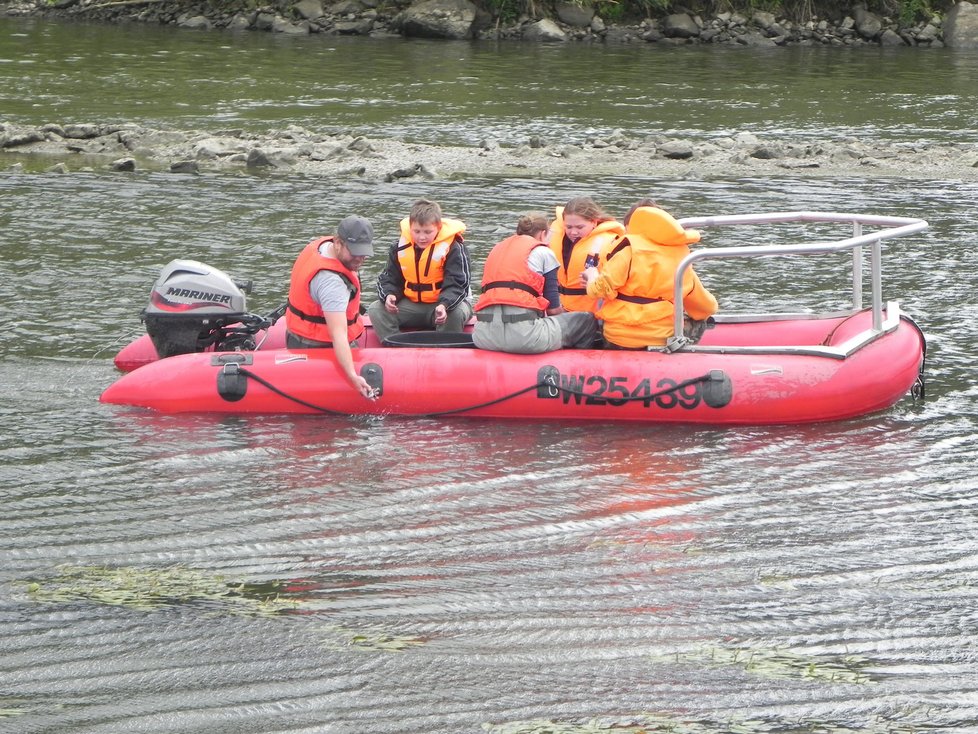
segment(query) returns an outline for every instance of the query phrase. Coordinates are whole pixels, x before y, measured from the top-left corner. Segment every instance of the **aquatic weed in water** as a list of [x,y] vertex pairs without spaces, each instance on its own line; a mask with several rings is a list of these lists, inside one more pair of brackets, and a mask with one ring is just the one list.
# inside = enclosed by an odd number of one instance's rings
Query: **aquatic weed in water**
[[61,574],[51,579],[24,582],[31,597],[37,601],[47,603],[61,603],[88,601],[146,611],[150,611],[172,606],[205,603],[216,613],[252,616],[269,616],[295,609],[300,605],[297,600],[282,597],[280,591],[285,586],[280,582],[254,583],[228,580],[220,575],[212,575],[180,565],[162,568],[65,566],[60,568]]

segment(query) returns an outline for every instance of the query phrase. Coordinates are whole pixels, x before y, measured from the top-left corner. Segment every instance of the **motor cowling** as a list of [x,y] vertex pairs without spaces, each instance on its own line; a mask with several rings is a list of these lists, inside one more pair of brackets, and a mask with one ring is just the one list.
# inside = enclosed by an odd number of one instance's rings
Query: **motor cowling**
[[254,340],[247,338],[264,325],[265,320],[247,313],[245,292],[251,292],[251,282],[237,282],[222,271],[195,260],[177,259],[166,265],[151,290],[149,304],[142,314],[146,329],[160,357],[204,351],[209,348],[227,350],[254,349]]

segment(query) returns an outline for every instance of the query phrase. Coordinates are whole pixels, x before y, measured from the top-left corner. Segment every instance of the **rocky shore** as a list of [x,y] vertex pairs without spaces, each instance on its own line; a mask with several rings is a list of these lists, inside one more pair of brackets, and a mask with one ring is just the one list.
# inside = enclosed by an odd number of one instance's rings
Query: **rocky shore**
[[509,20],[493,16],[468,0],[335,0],[273,0],[267,4],[200,2],[192,3],[171,0],[0,0],[0,14],[67,18],[76,21],[119,23],[139,22],[176,25],[187,28],[269,32],[300,35],[407,36],[452,39],[507,39],[552,42],[656,43],[674,45],[705,43],[756,46],[817,45],[851,46],[860,45],[978,48],[978,6],[964,0],[954,3],[945,17],[936,12],[909,22],[871,12],[857,1],[848,13],[798,20],[761,10],[749,12],[721,12],[711,17],[680,10],[644,18],[610,21],[597,13],[594,4],[563,0],[538,5],[535,17],[523,16]]
[[239,130],[207,131],[154,130],[135,125],[49,123],[34,128],[0,123],[0,170],[32,169],[66,174],[82,170],[159,171],[190,175],[216,173],[294,174],[380,181],[415,178],[433,180],[473,176],[542,174],[555,176],[596,175],[642,175],[697,178],[758,176],[895,177],[978,180],[978,144],[932,145],[860,141],[854,138],[819,142],[797,142],[761,139],[751,133],[700,141],[655,136],[636,138],[617,133],[576,145],[536,138],[504,141],[484,140],[477,146],[440,146],[410,143],[395,139],[372,139],[350,134],[319,134],[296,126],[256,135]]

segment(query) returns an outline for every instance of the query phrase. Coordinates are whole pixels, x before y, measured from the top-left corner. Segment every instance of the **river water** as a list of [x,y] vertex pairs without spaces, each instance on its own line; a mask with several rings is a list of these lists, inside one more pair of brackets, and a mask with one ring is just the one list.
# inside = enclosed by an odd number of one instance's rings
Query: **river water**
[[[654,177],[463,177],[453,181],[376,183],[287,176],[19,172],[0,165],[0,302],[5,333],[0,348],[0,731],[35,734],[116,732],[518,734],[534,732],[978,732],[978,528],[975,491],[978,391],[973,384],[978,184],[947,179]],[[525,208],[548,208],[579,192],[589,192],[617,213],[648,193],[682,216],[805,209],[924,217],[930,230],[886,245],[884,292],[918,320],[928,337],[927,396],[862,419],[824,425],[722,428],[314,417],[164,416],[100,405],[97,396],[116,376],[110,358],[141,329],[138,316],[160,267],[175,257],[193,257],[254,281],[250,310],[269,311],[283,300],[289,267],[300,246],[349,211],[362,212],[389,235],[414,198],[428,195],[468,223],[477,270],[489,248]],[[515,46],[180,33],[167,29],[66,26],[0,18],[0,116],[18,124],[128,120],[177,129],[300,125],[441,142],[562,134],[576,139],[617,128],[705,136],[747,130],[807,136],[973,141],[978,57],[942,51],[685,49]],[[793,270],[779,260],[699,269],[725,309],[821,297],[838,264],[818,257]],[[369,283],[380,263],[363,268]]]

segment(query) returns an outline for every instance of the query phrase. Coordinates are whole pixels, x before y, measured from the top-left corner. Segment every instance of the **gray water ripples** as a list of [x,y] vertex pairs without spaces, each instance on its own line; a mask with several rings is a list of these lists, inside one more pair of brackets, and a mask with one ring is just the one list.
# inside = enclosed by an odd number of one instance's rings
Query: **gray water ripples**
[[[873,179],[717,179],[587,176],[570,181],[539,175],[382,184],[297,177],[15,174],[0,179],[0,302],[10,319],[0,364],[0,556],[0,731],[21,734],[309,733],[528,734],[546,725],[564,734],[666,725],[683,734],[858,731],[873,734],[978,732],[974,467],[975,401],[970,330],[978,290],[969,253],[978,188],[959,182]],[[364,213],[390,234],[414,197],[430,196],[468,223],[475,269],[524,208],[549,209],[577,193],[590,193],[619,215],[640,196],[652,195],[680,216],[803,209],[925,216],[931,230],[885,248],[886,297],[897,299],[928,333],[928,398],[861,419],[815,426],[701,427],[308,416],[166,416],[99,405],[98,394],[116,377],[110,357],[134,333],[152,281],[170,258],[190,256],[256,282],[251,309],[263,313],[280,304],[290,264],[301,245],[349,210]],[[11,119],[51,115],[55,98],[83,122],[117,115],[113,100],[95,93],[106,79],[143,78],[128,111],[165,127],[231,126],[408,130],[420,140],[516,135],[514,111],[566,127],[566,139],[619,126],[719,134],[730,128],[839,131],[926,138],[965,111],[963,86],[973,84],[973,57],[915,53],[912,74],[895,61],[884,90],[914,114],[865,113],[887,102],[876,66],[889,54],[780,54],[782,80],[758,82],[756,55],[684,54],[684,106],[661,104],[677,56],[624,49],[537,49],[516,64],[475,44],[395,44],[404,55],[389,59],[382,44],[300,43],[254,35],[226,41],[225,55],[245,66],[246,95],[229,69],[227,85],[182,85],[176,100],[160,98],[167,73],[196,79],[212,53],[210,36],[159,34],[149,30],[141,53],[96,57],[126,64],[74,81],[77,92],[48,77],[31,111],[2,98]],[[777,258],[752,268],[701,268],[725,309],[803,299],[815,306],[845,273],[819,258],[789,271]],[[504,85],[497,99],[478,107],[487,79],[531,77],[535,63],[548,66],[547,84],[529,79],[530,91]],[[784,235],[706,232],[704,245],[775,240]],[[837,96],[813,107],[806,83],[845,80]],[[27,46],[53,43],[84,67],[91,51],[42,33]],[[433,110],[404,105],[419,83]],[[613,88],[626,105],[593,108]],[[970,120],[941,136],[954,141],[971,134]],[[783,101],[785,118],[771,114],[768,95]],[[299,105],[273,106],[300,87]],[[707,130],[702,111],[722,101]],[[651,94],[656,104],[629,121]],[[106,29],[77,29],[101,39]],[[367,262],[366,283],[380,263]]]

